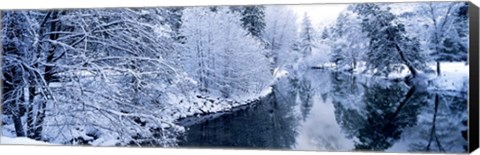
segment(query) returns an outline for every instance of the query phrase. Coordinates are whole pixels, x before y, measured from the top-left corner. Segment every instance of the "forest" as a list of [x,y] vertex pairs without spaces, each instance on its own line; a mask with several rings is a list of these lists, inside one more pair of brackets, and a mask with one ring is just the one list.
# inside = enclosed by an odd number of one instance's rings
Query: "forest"
[[[345,74],[405,83],[409,87],[400,94],[408,96],[379,101],[375,96],[362,102],[380,102],[366,107],[370,112],[374,108],[396,105],[420,109],[411,104],[416,93],[446,91],[465,91],[468,84],[468,71],[458,74],[451,71],[468,67],[468,4],[464,2],[424,2],[420,3],[368,3],[347,5],[332,23],[313,23],[310,14],[298,14],[287,5],[273,5],[186,7],[36,10],[14,10],[1,12],[2,78],[2,140],[25,137],[32,140],[65,145],[122,146],[148,146],[177,147],[180,141],[178,137],[187,132],[188,128],[177,123],[181,119],[228,111],[255,103],[276,93],[281,88],[277,84],[283,79],[298,81],[307,78],[322,79],[322,76],[312,77],[311,70],[325,70],[336,74]],[[365,146],[369,139],[361,139],[355,145],[357,149],[385,149],[391,146]],[[374,124],[359,131],[374,135],[378,126]],[[434,148],[434,135],[430,137],[428,148]],[[358,96],[384,88],[373,87]],[[401,112],[391,112],[396,116],[410,118]],[[295,98],[278,104],[289,104],[297,102]],[[338,102],[353,104],[362,99]],[[444,149],[437,138],[437,149]],[[435,115],[433,123],[435,123],[438,103],[435,103]],[[415,125],[401,122],[401,127]],[[357,133],[344,127],[345,132]],[[394,131],[395,138],[402,131]],[[396,89],[397,83],[387,88]],[[377,115],[367,117],[385,118]],[[344,107],[334,104],[336,109]],[[302,91],[293,94],[307,93]]]

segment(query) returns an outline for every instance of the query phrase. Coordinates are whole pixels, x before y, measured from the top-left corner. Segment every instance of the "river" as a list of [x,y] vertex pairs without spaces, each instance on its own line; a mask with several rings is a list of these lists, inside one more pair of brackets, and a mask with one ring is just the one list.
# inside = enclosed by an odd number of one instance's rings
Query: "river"
[[251,107],[231,113],[203,122],[186,127],[186,133],[179,138],[179,147],[207,148],[232,148],[265,149],[335,151],[351,151],[355,150],[370,151],[403,152],[465,152],[467,141],[465,135],[467,127],[467,97],[466,90],[450,91],[416,91],[403,82],[396,82],[375,78],[369,78],[362,76],[313,69],[305,72],[302,78],[286,78],[281,80],[274,86],[273,93]]

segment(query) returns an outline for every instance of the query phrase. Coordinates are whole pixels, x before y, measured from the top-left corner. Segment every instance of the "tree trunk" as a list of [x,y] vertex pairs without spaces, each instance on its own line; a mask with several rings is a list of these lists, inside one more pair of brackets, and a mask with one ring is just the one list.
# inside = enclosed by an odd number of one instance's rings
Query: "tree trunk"
[[33,107],[35,104],[34,99],[36,94],[35,91],[35,78],[34,80],[32,75],[29,80],[30,85],[28,89],[29,97],[28,101],[27,114],[27,136],[31,138],[33,138],[36,136],[32,133],[34,133],[35,123]]
[[393,119],[397,117],[401,110],[408,102],[413,96],[416,91],[416,87],[414,86],[412,86],[409,90],[405,96],[405,98],[401,101],[392,118]]
[[[15,112],[14,114],[13,112],[13,121],[15,129],[16,135],[18,137],[25,137],[25,134],[23,129],[23,125],[19,112]],[[17,106],[17,111],[21,111],[20,110]],[[17,105],[18,107],[18,102]]]
[[437,69],[436,72],[437,70],[437,76],[440,76],[441,74],[440,66],[440,62],[438,61],[436,61],[436,65]]
[[[5,114],[6,110],[7,110],[12,114],[12,117],[16,134],[17,137],[24,137],[25,133],[23,127],[23,123],[21,119],[21,118],[24,114],[23,106],[21,105],[23,101],[23,97],[20,97],[19,100],[16,100],[8,102],[4,102],[3,105],[4,105],[8,105],[9,108],[7,109],[6,106],[3,106],[3,110],[1,114]],[[3,76],[4,77],[2,81],[3,86],[2,90],[3,92],[2,96],[3,100],[7,99],[8,98],[13,98],[17,97],[12,94],[9,94],[16,90],[17,89],[23,89],[21,88],[17,88],[21,86],[21,84],[19,84],[19,81],[15,81],[13,77],[19,76],[16,74],[18,74],[14,67],[7,70],[1,70],[4,71]],[[5,72],[9,72],[13,74],[8,74]]]
[[32,137],[36,140],[41,140],[41,134],[43,130],[43,126],[45,115],[46,101],[42,101],[40,106],[39,111],[37,115],[37,119],[34,125],[35,129],[34,127],[33,133],[34,137]]
[[[43,126],[45,115],[47,100],[39,101],[38,110],[34,113],[30,110],[31,115],[29,115],[28,122],[29,132],[27,136],[30,138],[37,140],[41,140],[42,136],[41,135],[43,128]],[[46,88],[53,79],[53,72],[54,66],[46,66],[44,72],[43,77],[46,82],[45,86],[39,86],[46,90],[49,88]],[[56,47],[53,45],[49,45],[49,49],[46,53],[46,63],[48,64],[53,63],[55,56]],[[59,31],[60,28],[58,24],[59,21],[55,21],[50,24],[49,31],[54,32]],[[46,19],[57,19],[59,11],[53,11],[47,14]],[[59,36],[58,32],[53,34],[49,34],[49,40],[57,40]],[[48,92],[44,98],[49,98]],[[32,108],[33,104],[32,103],[28,109]],[[35,87],[30,90],[35,91]],[[63,11],[62,15],[65,13]]]
[[356,59],[353,59],[353,70],[357,69],[357,63]]
[[439,96],[437,93],[435,96],[435,102],[434,113],[432,122],[432,126],[430,130],[430,135],[428,143],[426,147],[426,151],[430,151],[430,147],[432,142],[435,137],[437,145],[437,146],[439,150],[444,152],[444,150],[442,146],[438,140],[438,138],[436,134],[436,120],[437,114],[439,103]]
[[398,44],[395,44],[395,46],[400,57],[400,58],[403,62],[408,68],[412,74],[413,77],[416,77],[417,73],[417,71],[411,63],[406,57],[403,51],[403,49],[402,51]]

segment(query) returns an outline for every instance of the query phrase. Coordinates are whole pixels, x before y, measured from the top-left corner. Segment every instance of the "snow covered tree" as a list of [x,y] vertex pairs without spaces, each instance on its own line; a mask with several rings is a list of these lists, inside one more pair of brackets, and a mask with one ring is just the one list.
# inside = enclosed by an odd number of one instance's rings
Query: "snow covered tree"
[[[59,100],[63,103],[60,109],[68,109],[82,111],[87,111],[65,116],[65,118],[54,117],[62,111],[52,110],[51,122],[71,121],[92,126],[94,128],[81,127],[74,125],[63,128],[74,130],[70,132],[88,133],[95,129],[103,135],[100,140],[108,137],[113,138],[120,135],[125,135],[118,141],[124,145],[128,143],[138,145],[170,145],[171,141],[165,137],[153,135],[168,133],[167,128],[176,128],[164,120],[160,112],[169,105],[173,90],[178,95],[182,94],[172,85],[182,83],[182,75],[172,63],[166,61],[171,53],[173,41],[169,35],[168,27],[164,25],[161,9],[117,9],[115,10],[77,10],[70,16],[65,17],[66,24],[77,27],[72,33],[79,36],[72,35],[72,40],[80,38],[81,42],[76,46],[65,50],[69,53],[65,58],[65,63],[63,67],[67,69],[64,74],[68,82],[57,88]],[[96,18],[87,18],[84,14],[92,14]],[[105,130],[97,127],[111,127],[115,129]],[[55,128],[50,128],[51,131],[66,132]],[[75,117],[82,118],[77,115],[82,115],[85,121],[80,121]],[[82,135],[84,140],[89,136]],[[97,113],[101,114],[105,117],[99,117]],[[117,121],[107,121],[112,119]]]
[[362,30],[366,32],[369,40],[369,49],[366,53],[366,63],[368,69],[373,70],[378,70],[377,74],[383,74],[388,75],[393,69],[396,64],[405,64],[414,78],[417,74],[419,69],[423,69],[426,67],[424,59],[425,57],[422,52],[421,54],[419,42],[414,38],[410,38],[406,35],[405,26],[402,24],[396,22],[396,16],[387,9],[382,8],[376,4],[368,3],[363,4],[358,4],[352,5],[354,12],[358,13],[362,21]]
[[[247,30],[247,35],[251,35],[252,36],[260,42],[261,42],[263,47],[267,49],[268,43],[264,35],[265,35],[266,28],[267,22],[266,11],[266,7],[261,5],[250,5],[248,6],[232,6],[228,7],[231,12],[235,13],[240,14],[241,18],[241,24],[244,29]],[[271,50],[267,50],[263,53],[271,63],[270,69],[273,74],[276,58],[274,52],[273,54]]]
[[[197,8],[193,9],[185,9],[182,18],[183,23],[181,29],[181,34],[186,37],[185,43],[185,47],[188,51],[182,52],[182,56],[186,58],[182,64],[185,70],[198,81],[199,89],[200,92],[207,93],[209,92],[209,86],[214,78],[213,71],[215,66],[210,65],[208,64],[213,64],[214,56],[210,50],[213,48],[213,36],[214,34],[210,28],[214,29],[212,20],[215,14],[209,10],[204,8]],[[209,27],[208,29],[204,27]]]
[[[218,21],[224,21],[219,23],[219,32],[215,32],[217,37],[215,37],[215,47],[218,47],[214,51],[219,58],[217,62],[220,73],[218,76],[221,85],[219,86],[223,97],[228,98],[235,94],[236,95],[246,93],[258,93],[270,77],[270,76],[264,72],[269,68],[267,59],[263,55],[264,51],[260,42],[259,42],[251,36],[245,36],[244,32],[241,28],[238,15],[234,13],[229,13],[227,9],[223,9],[218,11],[219,17]],[[247,64],[246,64],[244,60],[255,60]],[[254,90],[250,92],[246,90]]]
[[167,12],[165,19],[168,24],[172,30],[172,35],[175,39],[181,43],[182,43],[183,36],[180,35],[180,28],[182,23],[181,19],[182,15],[183,7],[174,7],[170,8],[167,8],[166,12]]
[[411,28],[414,34],[413,35],[420,39],[424,40],[426,44],[425,50],[430,51],[430,55],[437,64],[437,75],[441,74],[440,63],[442,61],[466,61],[467,57],[467,53],[468,41],[465,39],[469,37],[466,31],[468,29],[467,18],[467,10],[468,4],[461,2],[451,2],[433,3],[429,2],[427,3],[421,3],[417,6],[413,15],[406,15],[405,20]]
[[[63,54],[58,49],[57,39],[61,36],[57,33],[68,28],[60,26],[59,16],[65,15],[66,11],[53,11],[39,12],[30,11],[18,12],[5,12],[3,19],[4,27],[2,34],[3,48],[5,52],[3,58],[3,82],[7,84],[4,90],[4,103],[14,110],[13,115],[17,136],[27,136],[33,139],[39,140],[43,137],[41,135],[44,125],[44,121],[47,102],[50,100],[55,100],[48,84],[56,80],[57,67],[44,64],[55,64]],[[25,117],[26,122],[22,122],[18,117]],[[22,129],[26,126],[26,130]]]
[[313,51],[313,50],[316,46],[316,40],[315,35],[316,33],[312,25],[308,15],[305,13],[302,21],[300,33],[300,48],[302,55],[303,58],[307,58],[306,57],[311,55]]
[[[219,6],[215,12],[207,8],[201,7],[199,8],[191,8],[184,10],[184,15],[182,18],[183,23],[181,31],[186,38],[185,49],[184,54],[186,58],[185,62],[183,63],[185,70],[197,80],[199,85],[199,90],[203,95],[212,94],[218,94],[223,97],[230,98],[234,94],[237,96],[246,93],[257,93],[266,83],[269,78],[268,71],[269,66],[267,60],[264,56],[265,51],[260,43],[250,35],[244,35],[248,33],[241,26],[240,15]],[[246,60],[253,60],[248,63],[244,63]],[[215,90],[220,90],[220,92],[215,92]],[[250,92],[248,90],[255,90]]]
[[32,62],[34,57],[31,53],[27,53],[26,51],[35,49],[29,45],[33,45],[35,32],[25,28],[28,26],[28,17],[26,13],[3,12],[2,17],[2,52],[3,56],[2,63],[2,81],[3,85],[2,90],[2,97],[3,101],[2,106],[2,115],[11,115],[14,125],[16,137],[17,136],[21,137],[26,135],[23,122],[21,118],[25,115],[26,109],[29,105],[25,104],[26,100],[25,96],[28,95],[24,88],[28,88],[29,82],[28,78],[29,74],[29,71],[24,69],[23,64],[25,62]]
[[330,61],[334,62],[337,66],[344,67],[349,67],[345,69],[352,70],[352,71],[356,69],[359,61],[364,60],[363,56],[368,49],[368,41],[363,38],[367,38],[366,33],[362,32],[361,22],[354,13],[349,10],[345,10],[347,11],[342,12],[337,19],[336,24],[331,35],[332,45],[333,51],[331,54]]
[[331,36],[332,31],[333,27],[325,27],[321,33],[320,38],[322,41],[325,40],[329,39]]
[[[172,145],[171,131],[179,129],[176,125],[166,122],[161,110],[171,103],[171,97],[181,95],[181,86],[185,81],[184,74],[171,63],[166,61],[173,48],[168,26],[164,26],[163,9],[129,9],[97,10],[84,10],[15,11],[6,12],[2,20],[5,27],[2,32],[5,53],[3,57],[3,83],[16,84],[5,88],[4,100],[3,104],[8,107],[6,113],[12,115],[17,136],[27,136],[34,139],[48,140],[52,142],[71,144],[80,139],[87,140],[92,143],[108,139],[117,139],[119,143]],[[24,121],[15,117],[26,117]]]
[[241,16],[242,26],[247,30],[249,34],[258,38],[261,39],[263,35],[265,28],[265,7],[263,6],[243,6]]
[[292,47],[295,42],[297,38],[297,27],[295,23],[290,21],[296,21],[296,17],[293,11],[284,6],[267,6],[265,10],[265,28],[264,39],[267,43],[267,49],[269,54],[271,54],[266,57],[272,58],[272,68],[281,67],[288,63],[293,63],[296,56],[292,49]]

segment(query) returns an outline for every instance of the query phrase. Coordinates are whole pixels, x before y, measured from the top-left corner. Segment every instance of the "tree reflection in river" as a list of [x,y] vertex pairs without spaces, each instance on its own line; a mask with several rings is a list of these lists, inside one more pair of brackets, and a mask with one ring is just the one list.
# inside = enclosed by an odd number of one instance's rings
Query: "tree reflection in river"
[[[461,122],[467,120],[466,110],[467,104],[466,87],[464,91],[435,91],[426,92],[417,90],[415,86],[408,86],[401,82],[391,82],[383,80],[367,79],[363,82],[359,82],[355,77],[347,74],[336,73],[332,73],[332,101],[335,107],[335,112],[337,121],[346,133],[347,137],[355,139],[355,150],[383,151],[389,151],[400,152],[404,151],[441,152],[465,152],[466,140],[461,134],[466,131],[467,125]],[[403,147],[403,143],[409,143]],[[395,143],[399,144],[392,148]]]
[[416,124],[419,107],[424,104],[428,99],[428,94],[416,91],[415,87],[409,87],[400,82],[391,82],[383,80],[368,79],[367,82],[362,83],[358,82],[355,76],[347,76],[341,73],[332,73],[333,102],[335,106],[337,120],[349,137],[355,137],[355,150],[381,151],[391,147],[400,137],[404,128]]
[[230,115],[224,115],[219,118],[195,125],[189,127],[189,131],[185,137],[187,137],[178,144],[182,146],[197,147],[205,146],[214,147],[228,147],[281,149],[290,148],[294,146],[296,134],[295,129],[297,125],[298,119],[293,113],[295,105],[295,100],[287,94],[277,91],[281,88],[274,88],[274,93],[268,96],[259,103],[253,108],[242,110]]
[[295,76],[289,79],[291,87],[290,88],[290,95],[295,97],[295,100],[296,104],[300,105],[300,109],[302,116],[303,122],[307,118],[314,104],[312,99],[315,92],[313,88],[312,89],[312,84],[311,79],[307,78],[309,77],[304,75],[302,76]]
[[427,102],[428,95],[423,93],[416,92],[415,87],[406,88],[403,83],[393,83],[389,86],[384,86],[383,83],[375,83],[366,89],[364,97],[364,101],[366,105],[365,109],[367,113],[366,121],[360,129],[357,136],[359,141],[355,146],[357,150],[382,151],[392,146],[400,137],[405,127],[413,126],[416,122],[419,111],[419,107]]
[[[305,81],[312,81],[309,82],[311,89],[307,89],[301,90],[310,95],[311,109],[309,114],[304,118],[298,127],[299,133],[296,139],[296,145],[295,149],[304,150],[330,150],[345,151],[350,150],[353,146],[353,142],[347,138],[336,121],[334,112],[335,107],[332,103],[331,93],[335,93],[331,89],[330,72],[319,72],[314,70],[306,73],[304,76]],[[301,104],[300,109],[302,109],[305,104]]]
[[266,97],[254,107],[239,111],[199,124],[190,126],[185,139],[180,141],[179,146],[200,147],[204,146],[213,147],[230,147],[274,149],[327,150],[331,151],[350,150],[360,150],[398,152],[416,151],[441,152],[465,152],[464,147],[468,144],[465,138],[467,114],[467,101],[466,90],[454,91],[437,91],[420,89],[413,85],[409,86],[404,83],[334,72],[311,70],[299,76],[281,80],[275,85],[273,94]]
[[466,123],[468,117],[466,112],[467,106],[466,93],[438,92],[436,95],[435,101],[430,102],[426,107],[422,109],[422,118],[420,118],[418,124],[410,129],[408,134],[405,134],[405,141],[409,142],[409,151],[422,152],[465,152],[467,149],[467,140],[464,135],[467,129],[467,125]]
[[331,91],[332,102],[335,108],[335,113],[336,119],[346,134],[347,138],[351,138],[358,134],[359,127],[364,126],[365,121],[364,114],[362,114],[365,105],[362,100],[364,89],[358,81],[356,77],[347,74],[343,74],[336,72],[332,72],[330,76],[332,86]]

